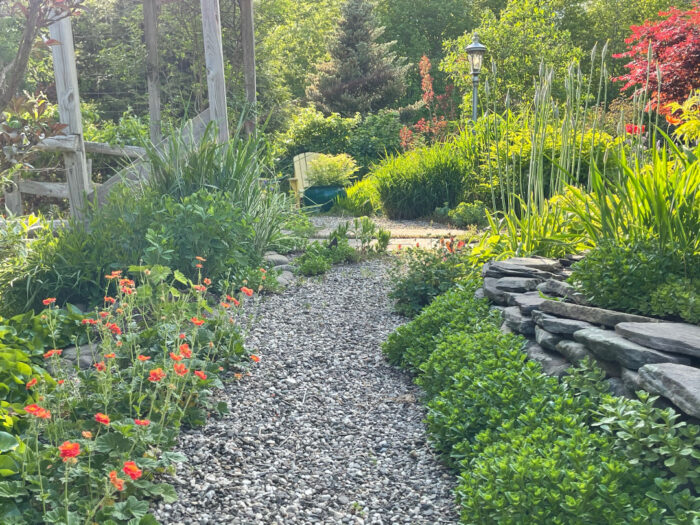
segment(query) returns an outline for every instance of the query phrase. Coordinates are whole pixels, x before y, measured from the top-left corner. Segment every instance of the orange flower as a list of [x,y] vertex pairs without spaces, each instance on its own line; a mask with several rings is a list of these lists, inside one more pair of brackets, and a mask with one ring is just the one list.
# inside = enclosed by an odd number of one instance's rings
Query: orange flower
[[142,426],[146,426],[150,425],[150,420],[146,419],[134,419],[134,423],[137,425]]
[[673,116],[669,114],[665,117],[668,123],[676,126],[682,123],[682,119]]
[[180,333],[178,337],[180,338],[178,339],[184,340],[182,339],[186,339],[186,335],[184,333]]
[[62,354],[62,350],[56,349],[52,349],[48,351],[42,356],[46,359],[47,359],[55,355],[58,356],[60,356]]
[[65,380],[61,379],[62,380],[58,380],[57,383],[60,385],[64,384]]
[[117,472],[113,470],[109,474],[109,479],[111,484],[115,487],[117,491],[121,491],[124,490],[124,480],[123,480],[119,478],[118,479]]
[[400,244],[399,243],[397,248],[400,252],[402,249],[402,245]]
[[152,382],[157,382],[161,380],[165,377],[165,373],[162,368],[157,368],[150,371],[148,380]]
[[249,297],[253,295],[253,293],[254,293],[252,289],[246,287],[242,287],[241,290],[242,293]]
[[82,436],[86,439],[92,439],[93,435],[90,431],[82,431]]
[[227,309],[231,307],[231,305],[230,303],[222,302],[220,303],[223,308]]
[[203,282],[206,286],[210,286],[212,283],[211,279],[207,278],[205,278],[204,277]]
[[84,325],[95,325],[97,324],[97,320],[89,318],[90,319],[84,319],[80,322]]
[[235,379],[239,380],[242,379],[243,375],[240,373],[235,373],[234,375]]
[[128,461],[124,463],[123,472],[130,477],[134,481],[139,479],[142,475],[142,470],[138,468],[134,461]]
[[115,343],[117,347],[121,347],[123,344],[123,342],[122,341],[118,341]]
[[115,335],[121,335],[122,331],[119,326],[115,323],[111,323],[106,325],[107,328]]
[[32,378],[31,380],[27,382],[25,386],[27,390],[28,390],[35,386],[36,385],[38,381],[37,378]]
[[179,350],[182,356],[186,358],[190,358],[192,354],[192,352],[190,346],[186,343],[183,344],[179,346]]
[[175,363],[173,367],[174,370],[176,374],[180,376],[184,376],[188,371],[188,370],[184,364],[180,363]]
[[110,280],[120,278],[122,271],[120,270],[114,270],[116,271],[111,272],[111,274],[105,276],[105,278]]
[[104,311],[103,312],[99,312],[101,313],[99,314],[102,319],[103,319],[109,316],[109,313]]
[[116,354],[114,353],[109,353],[104,355],[104,357],[108,359],[116,358]]
[[181,355],[170,352],[170,357],[175,361],[180,361],[182,360],[182,356]]
[[135,286],[135,282],[133,280],[125,278],[126,279],[121,279],[119,282],[120,286],[127,286],[131,287]]
[[207,288],[205,286],[201,285],[195,285],[194,284],[193,289],[199,292],[206,292]]
[[207,379],[207,375],[202,371],[196,370],[195,372],[194,370],[194,375],[201,379],[201,380],[205,380]]
[[60,456],[65,463],[69,459],[78,456],[80,453],[80,444],[66,441],[57,448],[60,452]]
[[32,404],[25,406],[24,409],[27,413],[32,414],[34,414],[38,412],[38,411],[42,409],[36,404]]
[[205,320],[201,319],[196,318],[198,317],[194,317],[190,319],[192,323],[197,326],[202,326],[205,322]]
[[268,273],[267,272],[264,268],[260,268],[260,272],[264,274]]
[[151,357],[149,356],[142,355],[138,355],[137,358],[140,361],[147,361],[151,359]]
[[252,355],[251,354],[250,359],[256,363],[260,362],[260,357],[259,357],[256,355]]
[[199,263],[195,264],[195,267],[199,269],[202,269],[203,267],[203,265]]
[[104,300],[105,303],[114,304],[116,303],[116,299],[112,297],[108,296],[106,296],[105,295]]
[[465,242],[461,240],[457,243],[457,249],[461,250],[465,246]]
[[34,414],[37,418],[44,419],[50,419],[51,417],[51,412],[48,410],[41,408]]
[[102,362],[95,363],[94,366],[97,370],[101,372],[106,370],[106,366],[103,360]]
[[42,304],[46,306],[47,306],[56,302],[56,298],[45,298],[47,299],[42,300]]
[[110,423],[110,417],[105,414],[101,413],[97,413],[94,417],[95,421],[102,424],[107,425],[111,424]]
[[200,256],[196,256],[195,259],[201,262],[206,262],[206,259]]

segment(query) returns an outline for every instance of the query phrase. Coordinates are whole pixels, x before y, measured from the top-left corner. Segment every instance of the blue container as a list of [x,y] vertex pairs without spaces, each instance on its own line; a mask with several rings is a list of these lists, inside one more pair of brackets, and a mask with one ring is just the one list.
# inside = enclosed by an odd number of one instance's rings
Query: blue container
[[336,185],[332,185],[330,186],[311,186],[304,191],[303,200],[304,206],[311,207],[316,207],[318,211],[326,212],[330,210],[337,198],[347,196],[346,191],[344,187]]

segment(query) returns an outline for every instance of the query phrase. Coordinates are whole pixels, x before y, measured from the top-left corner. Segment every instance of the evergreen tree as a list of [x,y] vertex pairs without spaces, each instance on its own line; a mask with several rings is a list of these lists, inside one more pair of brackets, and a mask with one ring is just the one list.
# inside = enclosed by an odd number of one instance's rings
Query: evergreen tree
[[328,113],[335,112],[345,115],[353,115],[357,112],[364,114],[384,108],[396,101],[404,92],[406,67],[399,62],[395,54],[391,50],[392,43],[378,43],[383,29],[376,26],[371,5],[368,0],[347,0],[342,9],[342,17],[329,49],[331,60],[318,66],[318,72],[312,79],[311,85],[307,90],[307,96],[322,110]]

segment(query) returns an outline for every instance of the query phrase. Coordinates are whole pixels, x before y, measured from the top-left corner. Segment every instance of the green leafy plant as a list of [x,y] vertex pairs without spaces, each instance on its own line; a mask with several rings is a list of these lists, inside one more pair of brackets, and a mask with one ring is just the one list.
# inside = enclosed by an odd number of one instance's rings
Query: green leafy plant
[[666,282],[654,290],[649,298],[650,312],[654,315],[662,317],[679,317],[689,323],[700,324],[700,278],[689,279],[671,276],[666,276]]
[[466,202],[459,203],[455,209],[449,211],[447,215],[456,227],[462,227],[472,225],[479,227],[487,226],[486,208],[483,202],[478,200],[470,203]]
[[400,251],[398,258],[390,273],[392,284],[389,296],[394,302],[396,311],[409,317],[414,316],[437,296],[452,288],[459,280],[468,276],[472,273],[472,268],[466,258],[465,242],[443,241],[433,249],[407,248]]
[[346,192],[347,196],[340,196],[336,203],[337,207],[355,216],[372,215],[378,214],[381,210],[381,203],[379,194],[376,189],[374,179],[372,178],[366,178],[349,187]]
[[352,176],[359,170],[353,158],[346,154],[330,155],[321,154],[310,162],[307,174],[310,184],[316,186],[326,186],[330,185],[347,186],[350,184]]

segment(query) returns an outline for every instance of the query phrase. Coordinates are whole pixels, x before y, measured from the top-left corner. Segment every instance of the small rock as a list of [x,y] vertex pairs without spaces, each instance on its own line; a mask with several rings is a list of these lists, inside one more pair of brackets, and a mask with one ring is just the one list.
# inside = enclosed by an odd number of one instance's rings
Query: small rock
[[639,369],[640,383],[644,389],[652,393],[661,395],[670,401],[685,413],[696,418],[700,418],[700,369],[679,364],[669,363],[647,364]]
[[539,307],[546,299],[540,296],[539,292],[528,292],[523,294],[513,294],[509,299],[511,305],[518,306],[523,315],[531,315],[533,311],[539,308]]
[[640,377],[638,372],[622,367],[621,370],[621,378],[627,389],[632,392],[635,392],[639,390],[643,390]]
[[588,322],[558,317],[550,315],[540,311],[536,311],[532,316],[535,323],[549,332],[556,334],[569,335],[573,335],[576,331],[594,327]]
[[588,358],[605,372],[608,377],[620,377],[621,373],[621,368],[618,363],[610,361],[606,361],[599,359],[594,355],[582,344],[575,341],[567,340],[561,340],[556,346],[556,350],[572,363],[578,366],[582,364],[585,359]]
[[536,286],[539,284],[540,280],[535,278],[515,277],[503,277],[496,280],[495,285],[496,288],[502,291],[509,292],[521,292],[519,293],[535,290]]
[[633,397],[631,392],[627,389],[623,381],[619,378],[609,378],[605,380],[607,384],[611,393],[618,397]]
[[544,349],[538,344],[530,341],[526,346],[525,349],[529,359],[540,363],[545,373],[551,376],[561,377],[567,373],[567,369],[571,366],[568,361],[558,354],[549,352]]
[[533,319],[527,316],[523,316],[517,306],[511,306],[504,309],[504,317],[505,323],[512,331],[525,335],[534,335],[535,325]]
[[264,260],[272,266],[276,266],[285,265],[289,264],[290,262],[288,258],[275,252],[267,252],[264,256]]
[[94,344],[88,344],[78,347],[72,346],[63,350],[62,355],[62,359],[69,361],[73,365],[77,364],[81,370],[85,370],[91,368],[93,364],[99,361],[98,357],[99,353],[98,345]]
[[491,278],[484,278],[483,285],[483,290],[485,295],[489,300],[498,305],[507,306],[509,294],[501,290],[496,287],[496,283],[499,279]]
[[563,339],[560,336],[553,334],[538,326],[535,326],[535,336],[537,343],[547,350],[553,352],[557,352],[557,344]]
[[583,295],[577,292],[573,286],[563,281],[552,279],[548,279],[548,280],[538,285],[537,290],[547,295],[552,295],[570,300],[578,304],[586,305],[587,301]]

